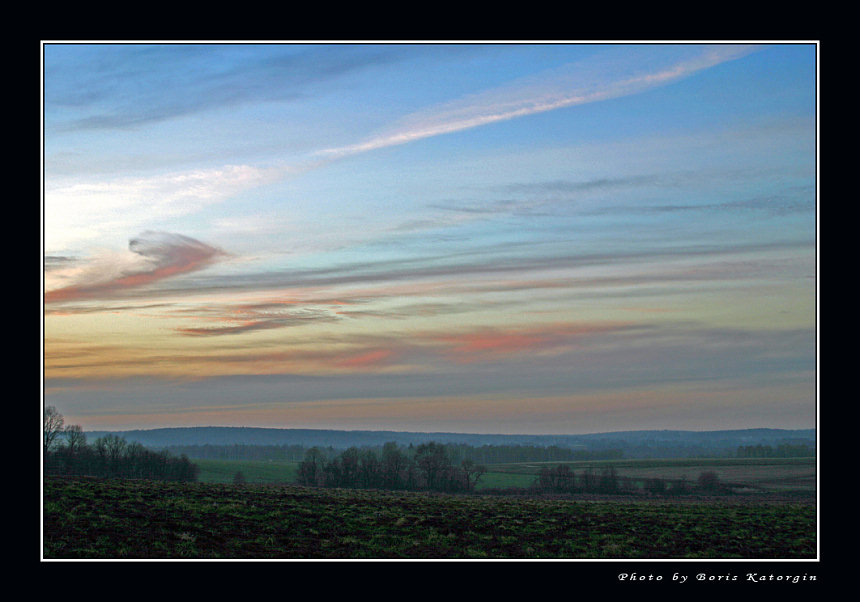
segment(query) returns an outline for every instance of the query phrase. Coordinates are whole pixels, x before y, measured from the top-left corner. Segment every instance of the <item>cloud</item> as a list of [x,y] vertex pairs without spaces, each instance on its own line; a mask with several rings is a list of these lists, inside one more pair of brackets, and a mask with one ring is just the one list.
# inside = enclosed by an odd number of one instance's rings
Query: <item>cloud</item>
[[[390,320],[412,319],[421,317],[446,316],[483,309],[486,305],[482,304],[458,302],[454,303],[442,303],[424,302],[422,303],[408,303],[392,308],[368,309],[350,309],[337,311],[338,315],[351,318],[382,318]],[[400,296],[394,291],[387,291],[383,289],[379,289],[376,294],[379,297],[389,297],[396,298]],[[369,299],[370,295],[364,298]]]
[[769,179],[775,182],[774,191],[766,195],[756,195],[738,200],[704,203],[694,197],[684,197],[674,204],[645,203],[639,198],[635,203],[620,201],[578,208],[581,214],[599,214],[670,213],[688,211],[758,210],[775,215],[785,215],[814,209],[815,188],[813,183],[782,185],[779,180],[800,174],[795,166],[777,169],[721,169],[593,179],[585,181],[553,181],[511,184],[501,187],[503,191],[527,196],[529,200],[488,203],[456,204],[452,203],[429,205],[447,211],[481,214],[509,213],[529,211],[533,213],[535,209],[583,198],[589,193],[651,189],[665,195],[670,191],[696,190],[704,189],[717,198],[728,187],[743,183],[750,186]]
[[[525,274],[530,282],[546,278],[540,275],[600,266],[621,268],[658,262],[665,263],[675,260],[704,261],[712,263],[723,257],[750,254],[799,251],[806,252],[809,248],[808,241],[789,241],[738,244],[733,242],[722,244],[689,244],[647,249],[632,248],[613,251],[543,252],[539,243],[523,244],[524,254],[512,254],[518,247],[511,244],[405,259],[353,262],[313,269],[273,270],[230,275],[229,281],[218,275],[202,277],[195,284],[194,292],[238,291],[257,291],[311,287],[360,286],[372,287],[367,291],[354,291],[347,293],[351,298],[369,296],[378,297],[378,286],[403,284],[403,288],[390,291],[384,295],[410,296],[439,289],[440,280],[448,280],[448,286],[460,290],[470,286],[480,288],[484,285],[505,290],[508,283],[497,280],[504,277],[516,279]],[[600,284],[605,285],[615,282],[634,283],[615,274],[583,276],[572,281],[569,273],[559,276],[566,280],[549,282],[548,286]],[[648,280],[669,281],[679,278],[675,272],[660,277],[652,276]],[[482,282],[479,277],[494,277],[494,282]],[[695,274],[680,274],[681,279],[695,278]]]
[[55,124],[58,131],[126,129],[219,108],[257,101],[283,101],[300,99],[318,91],[320,86],[356,71],[401,59],[410,53],[398,46],[335,45],[259,45],[251,53],[248,46],[240,44],[136,45],[110,45],[73,47],[49,44],[46,48],[46,106],[50,109],[63,108],[71,117]]
[[70,180],[47,183],[44,196],[44,231],[46,252],[50,254],[64,252],[87,240],[103,240],[118,232],[136,231],[146,227],[141,225],[189,214],[222,201],[241,192],[281,178],[284,174],[283,169],[267,169],[244,165],[228,165],[217,168],[185,171],[146,177],[132,177],[101,181]]
[[628,322],[612,322],[610,323],[580,324],[561,323],[535,327],[505,329],[491,328],[473,330],[468,332],[444,335],[431,339],[442,346],[443,353],[451,357],[458,363],[469,363],[492,360],[507,356],[522,356],[528,354],[560,353],[571,349],[573,345],[596,335],[605,335],[627,330],[636,325]]
[[604,55],[547,72],[408,116],[392,129],[359,143],[320,151],[319,155],[334,158],[347,156],[535,114],[634,94],[679,80],[724,62],[739,58],[753,51],[756,47],[728,45],[664,47],[659,46],[639,46],[629,57],[621,60],[615,55],[616,49],[611,49]]
[[125,291],[145,286],[169,278],[205,268],[225,254],[222,250],[186,236],[171,233],[147,231],[129,241],[129,253],[113,256],[108,260],[97,260],[79,272],[73,284],[48,291],[44,296],[47,303],[120,295]]
[[[45,193],[45,242],[48,253],[66,252],[83,241],[100,239],[112,233],[153,226],[153,215],[159,219],[188,214],[261,185],[323,167],[341,157],[547,111],[633,94],[686,77],[753,51],[756,47],[726,45],[710,46],[645,46],[610,48],[602,55],[410,115],[385,132],[360,143],[325,149],[302,161],[266,168],[238,165],[145,178],[128,178],[110,181],[76,181],[49,183]],[[47,71],[47,105],[96,107],[108,103],[102,114],[76,122],[73,128],[118,127],[162,119],[226,103],[267,99],[295,93],[295,89],[386,61],[398,60],[421,50],[387,47],[323,46],[319,48],[269,48],[254,60],[241,47],[195,46],[183,51],[157,45],[119,48],[106,55],[93,51],[99,60],[92,63],[93,82],[62,83],[62,61]],[[120,93],[113,90],[116,78],[132,78],[143,94]],[[404,229],[450,225],[450,215],[444,221],[407,224]],[[153,60],[169,66],[165,74],[146,68]],[[204,58],[200,73],[188,68]],[[72,65],[83,59],[77,55],[70,59]],[[76,96],[82,88],[87,90],[85,98]],[[181,93],[165,95],[166,89]],[[254,84],[238,85],[247,80]]]
[[337,316],[328,311],[306,308],[293,311],[284,311],[280,308],[276,311],[258,309],[253,306],[244,306],[230,310],[223,308],[219,311],[215,311],[208,319],[230,323],[226,326],[219,326],[192,328],[186,327],[175,329],[178,333],[189,336],[215,336],[240,334],[253,331],[276,329],[313,323],[337,321]]
[[344,358],[336,363],[337,366],[343,368],[357,369],[383,366],[388,364],[394,355],[394,351],[389,349],[372,349],[361,353]]

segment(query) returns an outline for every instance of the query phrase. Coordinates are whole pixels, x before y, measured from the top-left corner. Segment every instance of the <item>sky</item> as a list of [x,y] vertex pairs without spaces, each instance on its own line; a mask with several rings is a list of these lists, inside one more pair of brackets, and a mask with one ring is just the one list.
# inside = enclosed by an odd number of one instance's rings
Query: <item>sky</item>
[[817,64],[816,43],[426,43],[45,43],[43,51],[43,401],[88,431],[193,426],[224,426],[519,434],[573,434],[653,429],[814,428],[816,424]]

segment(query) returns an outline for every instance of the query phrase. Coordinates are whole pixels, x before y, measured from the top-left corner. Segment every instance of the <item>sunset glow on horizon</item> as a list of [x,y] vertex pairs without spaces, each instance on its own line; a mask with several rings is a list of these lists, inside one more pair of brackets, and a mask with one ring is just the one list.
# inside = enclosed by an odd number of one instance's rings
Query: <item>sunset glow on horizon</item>
[[44,192],[43,196],[44,402],[87,430],[121,430],[181,426],[228,426],[517,434],[568,434],[653,429],[813,428],[816,424],[817,61],[815,44],[343,43],[116,44],[45,43],[44,56]]

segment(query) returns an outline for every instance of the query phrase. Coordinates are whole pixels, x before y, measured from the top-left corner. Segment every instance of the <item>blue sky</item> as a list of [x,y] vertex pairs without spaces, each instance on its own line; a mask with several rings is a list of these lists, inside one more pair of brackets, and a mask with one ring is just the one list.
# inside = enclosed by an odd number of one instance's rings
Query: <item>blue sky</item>
[[578,433],[650,428],[807,428],[815,425],[816,173],[816,44],[804,44],[135,44],[44,44],[45,401],[89,429],[216,425],[518,433]]

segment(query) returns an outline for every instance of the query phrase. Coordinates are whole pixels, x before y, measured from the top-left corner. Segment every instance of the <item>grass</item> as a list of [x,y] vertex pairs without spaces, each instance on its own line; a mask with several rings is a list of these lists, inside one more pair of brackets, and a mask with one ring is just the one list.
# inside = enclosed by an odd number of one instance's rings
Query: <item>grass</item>
[[523,479],[533,479],[542,468],[565,464],[577,475],[590,468],[599,473],[602,468],[613,467],[619,477],[627,477],[638,480],[653,478],[672,480],[684,479],[689,483],[695,483],[702,471],[714,471],[721,481],[765,493],[773,493],[789,491],[812,493],[816,490],[816,462],[814,458],[680,458],[676,459],[637,459],[571,462],[521,463],[488,465],[489,472],[484,477],[490,476],[490,471],[495,474],[518,475]]
[[237,472],[241,472],[247,483],[268,484],[289,483],[295,481],[297,473],[298,462],[282,460],[229,460],[195,459],[193,461],[200,469],[197,481],[207,483],[232,483]]
[[[721,481],[733,483],[758,491],[769,493],[788,491],[804,491],[810,493],[815,491],[816,464],[814,458],[782,458],[762,459],[730,458],[698,459],[680,458],[676,459],[637,459],[597,461],[495,464],[487,465],[488,471],[479,479],[477,490],[531,486],[541,468],[565,463],[578,475],[589,467],[598,472],[605,467],[615,467],[618,476],[636,479],[659,478],[674,480],[683,478],[693,484],[702,471],[709,470],[716,472]],[[278,484],[293,483],[296,478],[298,462],[282,460],[214,460],[194,459],[194,463],[200,467],[199,481],[206,483],[232,483],[236,472],[242,472],[248,484]]]
[[456,559],[627,558],[708,558],[783,559],[816,558],[816,513],[814,504],[795,502],[688,501],[680,503],[653,501],[625,502],[587,501],[471,495],[461,496],[422,493],[303,488],[293,485],[235,485],[219,483],[182,483],[49,477],[44,482],[44,515],[43,552],[45,558],[296,558]]

